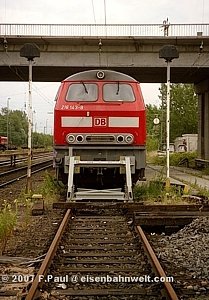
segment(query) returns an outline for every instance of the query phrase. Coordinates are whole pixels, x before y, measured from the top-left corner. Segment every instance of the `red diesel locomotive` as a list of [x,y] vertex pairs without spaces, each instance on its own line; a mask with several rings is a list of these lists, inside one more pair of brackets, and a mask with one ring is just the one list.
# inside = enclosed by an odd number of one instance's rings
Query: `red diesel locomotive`
[[[66,165],[66,157],[75,156],[85,161],[118,161],[121,157],[130,156],[135,158],[134,169],[131,173],[133,183],[144,178],[145,162],[146,127],[145,120],[145,107],[140,85],[136,80],[129,76],[115,71],[107,70],[91,70],[75,74],[63,80],[57,94],[54,115],[54,136],[55,166],[58,179],[67,184],[68,172]],[[103,186],[112,186],[123,183],[123,176],[117,168],[93,167],[89,166],[79,170],[79,174],[75,174],[75,181],[84,187],[88,187],[89,182],[97,182],[99,177]]]

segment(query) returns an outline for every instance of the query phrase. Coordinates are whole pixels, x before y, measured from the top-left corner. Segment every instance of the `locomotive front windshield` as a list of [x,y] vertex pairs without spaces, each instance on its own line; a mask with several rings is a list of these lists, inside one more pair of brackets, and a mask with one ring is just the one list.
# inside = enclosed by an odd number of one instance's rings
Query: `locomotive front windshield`
[[135,98],[133,90],[131,86],[131,85],[123,83],[118,82],[116,83],[104,84],[103,89],[103,97],[104,101],[118,101],[131,102],[135,101]]
[[[117,81],[119,82],[109,83],[104,83],[104,84],[101,91],[102,91],[102,97],[105,102],[121,101],[126,102],[134,102],[135,100],[135,96],[131,85],[126,83],[121,82]],[[99,95],[99,88],[97,84],[95,83],[87,83],[82,81],[77,83],[72,83],[69,87],[66,96],[66,101],[78,101],[95,102],[99,98],[98,93]]]
[[87,102],[96,101],[98,98],[98,88],[97,84],[80,82],[82,83],[74,83],[70,85],[66,95],[66,101],[89,101]]

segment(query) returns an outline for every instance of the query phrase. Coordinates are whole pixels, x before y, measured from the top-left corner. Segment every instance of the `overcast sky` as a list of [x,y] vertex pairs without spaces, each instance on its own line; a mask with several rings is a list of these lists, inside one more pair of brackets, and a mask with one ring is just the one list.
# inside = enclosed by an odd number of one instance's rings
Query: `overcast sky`
[[[179,23],[183,24],[188,23],[209,23],[209,1],[203,0],[178,0],[174,1],[162,0],[155,1],[151,0],[77,0],[64,0],[60,1],[50,0],[0,0],[0,23],[49,24],[96,24],[103,23],[111,24],[115,23],[120,24],[149,24],[153,23],[160,24],[168,17],[170,23]],[[47,132],[51,134],[53,120],[53,116],[49,113],[53,111],[54,103],[54,99],[59,83],[41,83],[33,82],[33,108],[35,112],[34,123],[37,123],[37,130],[42,132],[47,125]],[[10,98],[9,105],[11,109],[18,109],[25,110],[25,106],[28,98],[28,83],[0,82],[0,108],[7,106],[7,99]],[[142,84],[142,89],[145,101],[145,103],[159,104],[158,95],[159,84]],[[106,3],[106,10],[103,4]]]

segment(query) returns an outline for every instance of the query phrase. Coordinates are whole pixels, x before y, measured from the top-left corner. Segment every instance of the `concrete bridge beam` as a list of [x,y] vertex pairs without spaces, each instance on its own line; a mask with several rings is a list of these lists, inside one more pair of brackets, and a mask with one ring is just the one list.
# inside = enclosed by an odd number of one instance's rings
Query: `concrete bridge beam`
[[[27,68],[28,66],[26,59],[20,57],[20,49],[26,43],[34,43],[41,49],[40,58],[36,59],[33,66],[33,81],[60,81],[74,73],[90,69],[97,68],[111,69],[125,73],[135,78],[140,82],[166,82],[166,62],[159,58],[159,51],[165,45],[169,44],[177,46],[179,53],[179,59],[173,60],[171,67],[171,83],[197,83],[209,77],[208,59],[209,47],[209,40],[208,36],[183,37],[110,37],[102,38],[102,44],[101,53],[99,50],[99,37],[46,37],[6,36],[7,47],[4,46],[5,36],[0,37],[0,81],[6,81],[27,80],[28,72]],[[202,43],[204,48],[200,50]]]
[[198,102],[199,110],[198,108],[199,113],[198,130],[198,157],[202,159],[209,160],[209,79],[207,79],[195,85],[195,89],[197,94],[198,94]]

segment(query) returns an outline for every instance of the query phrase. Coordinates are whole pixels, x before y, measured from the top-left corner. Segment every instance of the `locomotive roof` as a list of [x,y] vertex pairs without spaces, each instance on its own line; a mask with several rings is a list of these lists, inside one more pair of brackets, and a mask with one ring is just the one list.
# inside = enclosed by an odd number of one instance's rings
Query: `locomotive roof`
[[130,76],[116,71],[110,70],[87,70],[89,71],[85,71],[74,74],[70,76],[63,80],[65,81],[90,80],[98,80],[97,76],[96,76],[98,72],[104,72],[105,75],[104,80],[113,81],[136,81],[137,80]]

